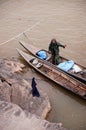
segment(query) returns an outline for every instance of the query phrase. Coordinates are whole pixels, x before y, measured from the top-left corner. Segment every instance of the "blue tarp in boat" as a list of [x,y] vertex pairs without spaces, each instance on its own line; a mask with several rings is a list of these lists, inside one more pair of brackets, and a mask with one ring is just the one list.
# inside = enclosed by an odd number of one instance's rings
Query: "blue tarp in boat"
[[57,67],[65,71],[67,71],[71,70],[74,65],[74,61],[70,60],[70,61],[63,62],[58,65]]
[[39,51],[35,54],[41,59],[46,60],[48,56],[46,52],[43,50]]

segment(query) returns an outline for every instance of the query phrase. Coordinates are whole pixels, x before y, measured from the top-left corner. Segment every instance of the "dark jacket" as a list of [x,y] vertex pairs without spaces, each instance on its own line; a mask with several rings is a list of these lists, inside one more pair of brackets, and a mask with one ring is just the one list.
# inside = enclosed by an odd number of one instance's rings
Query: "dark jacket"
[[31,83],[32,88],[32,92],[33,98],[34,96],[39,97],[40,96],[39,92],[36,86],[37,85],[35,81],[35,78],[33,76],[32,81],[32,85]]
[[51,51],[51,54],[54,55],[59,55],[59,47],[64,47],[62,48],[66,47],[58,42],[54,43],[51,42],[49,46],[49,51]]

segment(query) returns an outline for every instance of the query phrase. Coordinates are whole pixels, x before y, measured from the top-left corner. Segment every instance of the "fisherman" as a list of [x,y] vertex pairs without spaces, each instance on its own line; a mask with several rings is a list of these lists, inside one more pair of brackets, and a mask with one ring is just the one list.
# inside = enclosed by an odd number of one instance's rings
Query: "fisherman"
[[51,53],[52,57],[52,63],[56,65],[57,64],[59,64],[59,47],[61,47],[65,48],[66,46],[67,45],[63,45],[56,41],[56,39],[52,39],[49,45],[49,52]]
[[39,97],[40,96],[39,92],[36,86],[37,85],[35,81],[35,77],[33,77],[32,80],[32,85],[31,83],[32,88],[32,92],[33,98],[34,96]]

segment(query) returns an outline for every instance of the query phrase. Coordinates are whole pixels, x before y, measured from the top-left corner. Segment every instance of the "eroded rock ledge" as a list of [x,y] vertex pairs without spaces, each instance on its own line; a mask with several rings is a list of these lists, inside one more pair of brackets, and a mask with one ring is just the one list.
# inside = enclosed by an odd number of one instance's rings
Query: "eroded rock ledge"
[[38,116],[32,114],[28,112],[29,113],[25,113],[18,105],[2,101],[0,101],[0,129],[7,130],[66,130],[58,123],[50,123],[47,121],[42,119]]
[[41,119],[44,118],[45,118],[47,114],[51,109],[50,103],[47,95],[40,90],[39,89],[40,95],[40,97],[33,97],[31,91],[32,89],[30,84],[24,79],[22,79],[22,77],[20,73],[25,67],[24,65],[15,60],[13,60],[1,59],[0,62],[0,129],[7,130],[18,130],[22,129],[23,130],[27,129],[34,130],[64,130],[60,123],[49,123],[48,121]]

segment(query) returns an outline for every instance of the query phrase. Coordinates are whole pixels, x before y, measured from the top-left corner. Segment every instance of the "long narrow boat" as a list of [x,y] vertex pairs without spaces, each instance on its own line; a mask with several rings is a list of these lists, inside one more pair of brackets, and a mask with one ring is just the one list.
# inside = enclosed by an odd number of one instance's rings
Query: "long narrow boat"
[[40,60],[40,59],[26,53],[19,49],[17,49],[18,53],[23,57],[26,62],[38,72],[54,82],[59,85],[65,88],[66,88],[66,89],[71,91],[77,95],[78,95],[83,98],[86,99],[86,85],[80,82],[67,74],[66,74],[62,71],[58,69],[57,71],[47,64],[48,62]]
[[[46,51],[46,52],[48,56],[48,58],[46,59],[50,64],[51,65],[52,64],[52,68],[56,69],[57,71],[57,66],[56,66],[51,63],[51,57],[50,59],[51,55],[52,54],[48,54],[50,53],[46,50],[34,47],[33,45],[26,43],[23,41],[19,41],[20,44],[28,51],[33,55],[37,57],[38,57],[36,54],[37,52],[42,50]],[[80,81],[86,84],[86,67],[83,66],[77,63],[73,63],[78,66],[80,66],[78,67],[82,70],[80,72],[76,72],[69,70],[71,71],[67,71],[61,70],[68,74]],[[60,56],[60,59],[61,63],[66,61],[70,61],[69,60],[65,58]]]

